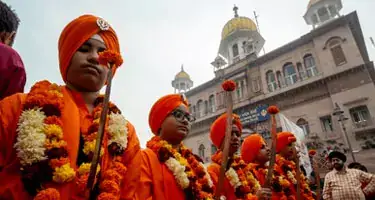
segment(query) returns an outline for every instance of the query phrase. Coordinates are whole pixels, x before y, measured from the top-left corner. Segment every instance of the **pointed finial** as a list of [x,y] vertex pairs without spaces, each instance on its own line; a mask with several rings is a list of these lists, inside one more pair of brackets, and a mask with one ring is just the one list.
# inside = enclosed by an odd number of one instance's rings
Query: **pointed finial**
[[235,15],[233,16],[238,17],[238,11],[237,13],[238,9],[238,8],[235,4],[233,10]]
[[181,67],[181,71],[184,71],[184,68],[182,63]]

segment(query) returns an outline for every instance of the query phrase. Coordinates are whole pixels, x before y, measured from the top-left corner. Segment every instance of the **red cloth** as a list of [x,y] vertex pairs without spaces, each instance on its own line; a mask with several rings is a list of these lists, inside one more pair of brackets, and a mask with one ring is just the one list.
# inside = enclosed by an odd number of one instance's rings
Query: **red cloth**
[[[213,144],[218,148],[220,148],[221,144],[223,141],[225,136],[227,120],[227,114],[225,113],[215,120],[211,126],[210,133],[210,138]],[[232,114],[233,118],[233,124],[237,126],[240,130],[241,133],[242,131],[242,124],[241,124],[239,116],[235,114]]]
[[[108,30],[101,30],[97,23],[98,17],[91,15],[82,15],[72,21],[65,27],[60,36],[58,45],[60,70],[63,80],[66,81],[66,76],[67,70],[70,64],[71,59],[74,54],[79,48],[80,46],[94,35],[97,34],[101,36],[105,43],[107,50],[111,50],[116,52],[120,54],[120,49],[118,40],[117,36],[115,32],[110,26]],[[116,68],[114,68],[112,72],[115,72]]]
[[26,82],[26,74],[22,60],[18,53],[12,48],[4,44],[0,43],[0,100],[6,97],[16,93],[21,93],[24,91],[24,87]]
[[241,149],[241,154],[242,158],[245,162],[249,163],[253,162],[257,154],[258,154],[262,147],[262,145],[265,145],[265,142],[261,135],[257,134],[253,134],[249,136],[244,139]]
[[287,146],[292,143],[296,141],[296,139],[293,133],[289,132],[281,132],[277,134],[277,139],[276,152],[278,153]]
[[188,103],[187,101],[182,95],[178,94],[170,94],[162,97],[154,103],[149,114],[149,125],[151,129],[154,134],[158,134],[159,129],[160,129],[163,122],[168,115],[175,109],[181,105],[185,106],[187,109]]

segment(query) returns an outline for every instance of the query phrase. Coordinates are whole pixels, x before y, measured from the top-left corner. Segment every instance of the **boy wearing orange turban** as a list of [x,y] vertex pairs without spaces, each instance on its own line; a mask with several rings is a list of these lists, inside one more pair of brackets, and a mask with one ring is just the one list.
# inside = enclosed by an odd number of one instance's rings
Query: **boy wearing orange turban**
[[[108,50],[120,53],[118,38],[111,26],[101,18],[91,15],[84,15],[75,19],[66,26],[62,32],[58,43],[60,72],[66,85],[61,86],[45,81],[37,82],[28,94],[17,94],[4,99],[0,104],[0,199],[14,199],[18,200],[37,199],[59,199],[63,200],[74,199],[88,199],[89,192],[86,188],[92,158],[95,146],[102,106],[103,97],[98,94],[104,85],[109,69],[99,64],[98,53]],[[110,102],[101,154],[96,177],[95,199],[133,199],[140,176],[141,155],[139,142],[133,126],[122,116],[120,110]]]
[[[248,163],[247,167],[255,176],[259,182],[263,186],[266,181],[267,172],[268,168],[267,164],[270,158],[270,150],[264,140],[262,136],[256,133],[251,135],[246,138],[243,143],[241,149],[241,156],[244,161]],[[290,185],[289,181],[279,172],[277,171],[277,167],[275,163],[275,168],[272,181],[272,195],[271,199],[274,200],[293,199],[295,198],[289,189]]]
[[210,177],[201,159],[193,154],[192,151],[182,144],[182,140],[187,136],[190,130],[194,117],[188,113],[188,103],[183,95],[175,94],[172,94],[161,97],[152,107],[149,116],[149,123],[151,130],[155,136],[147,142],[147,149],[142,151],[141,179],[139,189],[137,193],[137,199],[144,200],[190,200],[213,199],[214,186]]
[[[296,137],[290,132],[281,132],[277,134],[277,138],[276,153],[277,151],[276,159],[277,169],[276,171],[281,173],[287,178],[290,183],[290,192],[296,196],[297,184],[297,173],[296,171],[298,167],[294,161],[295,159],[299,159],[295,148]],[[314,200],[313,195],[307,183],[307,180],[301,172],[300,182],[301,194],[301,198],[305,200]]]
[[[227,200],[244,199],[248,200],[268,197],[272,194],[269,189],[263,188],[260,187],[259,183],[253,175],[251,171],[246,169],[246,163],[241,158],[241,157],[235,154],[240,146],[240,140],[242,132],[242,125],[239,116],[233,113],[233,123],[231,135],[229,155],[228,163],[225,174],[223,191],[221,191],[221,195],[225,197]],[[212,157],[212,162],[208,168],[210,174],[215,185],[217,185],[219,177],[222,160],[222,153],[224,146],[224,141],[227,122],[227,114],[225,113],[215,120],[210,129],[210,138],[213,144],[219,149]]]

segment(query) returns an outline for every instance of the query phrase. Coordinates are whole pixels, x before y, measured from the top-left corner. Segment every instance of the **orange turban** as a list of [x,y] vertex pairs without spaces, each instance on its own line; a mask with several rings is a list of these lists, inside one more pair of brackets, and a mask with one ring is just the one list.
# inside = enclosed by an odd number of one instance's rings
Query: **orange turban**
[[[82,15],[72,21],[65,27],[60,36],[58,46],[59,54],[59,58],[60,72],[64,81],[66,81],[67,70],[70,64],[71,59],[74,54],[84,42],[91,38],[93,35],[98,34],[103,39],[108,50],[114,51],[120,54],[120,49],[118,39],[116,34],[114,30],[109,26],[107,22],[100,18],[92,15]],[[113,72],[115,72],[115,68]]]
[[[223,141],[225,136],[227,120],[227,114],[225,113],[215,120],[211,126],[210,135],[211,140],[214,145],[218,148],[220,148],[221,144]],[[241,133],[242,131],[242,124],[241,124],[239,116],[235,114],[232,114],[233,118],[233,124],[237,126],[240,130]]]
[[290,132],[281,132],[277,134],[277,139],[276,152],[278,153],[287,146],[292,143],[296,141],[296,137]]
[[243,141],[243,143],[241,149],[241,154],[242,158],[245,162],[249,163],[253,162],[257,154],[258,154],[262,147],[262,145],[266,145],[264,140],[261,135],[257,134],[253,134],[249,136]]
[[153,105],[149,114],[149,125],[151,129],[154,134],[158,134],[159,129],[160,129],[162,124],[165,119],[173,110],[182,105],[186,107],[187,108],[188,107],[188,103],[184,96],[179,94],[171,94],[162,97]]

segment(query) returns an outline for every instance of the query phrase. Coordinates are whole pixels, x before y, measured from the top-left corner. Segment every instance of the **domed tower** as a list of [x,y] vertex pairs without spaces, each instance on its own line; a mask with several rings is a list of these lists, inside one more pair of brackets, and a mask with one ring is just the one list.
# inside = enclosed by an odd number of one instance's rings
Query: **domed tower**
[[250,18],[238,15],[238,7],[234,6],[233,10],[234,12],[234,17],[226,23],[222,30],[221,36],[221,40],[219,50],[219,54],[227,60],[229,65],[230,65],[246,57],[247,55],[254,54],[257,56],[263,47],[265,41],[258,31],[255,23]]
[[318,26],[319,26],[337,17],[341,17],[339,12],[342,8],[342,1],[340,0],[309,0],[307,10],[304,16],[305,21],[308,25],[312,25],[314,29]]
[[191,87],[193,87],[193,82],[190,78],[190,76],[184,71],[183,64],[181,67],[181,71],[175,75],[175,79],[172,82],[172,86],[173,86],[175,90],[174,92],[183,93],[189,90],[190,90]]

